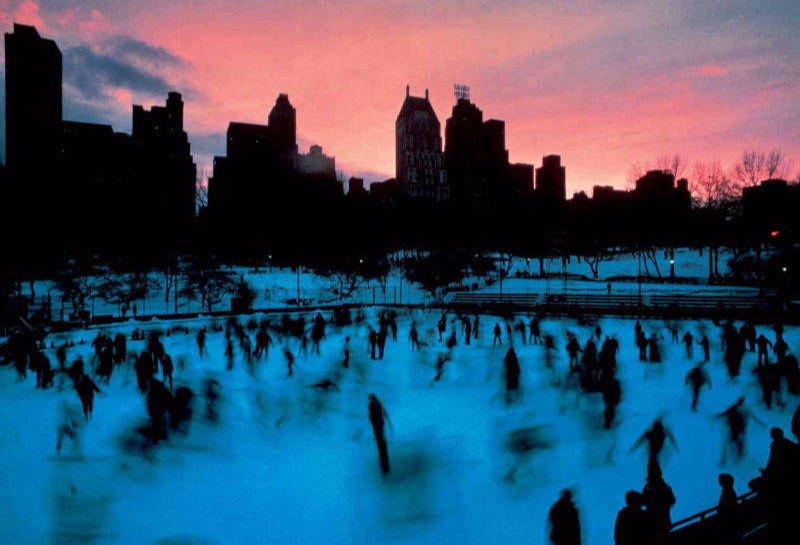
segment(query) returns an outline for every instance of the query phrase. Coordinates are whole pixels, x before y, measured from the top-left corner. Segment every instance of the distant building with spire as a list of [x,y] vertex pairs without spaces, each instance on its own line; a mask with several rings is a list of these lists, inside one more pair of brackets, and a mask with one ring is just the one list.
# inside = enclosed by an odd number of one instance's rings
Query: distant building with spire
[[424,97],[410,96],[410,88],[406,85],[406,96],[396,121],[396,187],[399,194],[415,199],[426,199],[441,202],[450,200],[450,191],[442,148],[441,125],[430,102],[427,88]]
[[280,207],[289,202],[303,203],[315,198],[324,199],[343,195],[343,184],[336,179],[335,158],[324,154],[321,146],[312,145],[306,154],[299,153],[297,144],[296,111],[287,94],[280,93],[267,117],[267,125],[233,122],[228,125],[226,144],[226,156],[215,156],[213,163],[213,174],[208,183],[208,212],[222,221],[238,221],[244,218],[256,218],[270,207]]

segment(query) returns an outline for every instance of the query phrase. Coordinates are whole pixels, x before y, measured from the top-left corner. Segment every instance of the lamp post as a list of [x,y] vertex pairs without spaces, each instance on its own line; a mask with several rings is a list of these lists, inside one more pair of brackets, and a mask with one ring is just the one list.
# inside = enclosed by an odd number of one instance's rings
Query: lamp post
[[640,308],[642,303],[641,284],[641,250],[639,250],[638,255],[637,279],[638,287],[638,302]]
[[[359,258],[358,262],[359,264],[359,271],[363,279],[363,265],[364,261],[363,258]],[[366,306],[367,300],[368,293],[367,295],[366,295],[362,298],[363,304],[365,304]],[[370,289],[369,280],[368,281],[368,292],[369,294]]]

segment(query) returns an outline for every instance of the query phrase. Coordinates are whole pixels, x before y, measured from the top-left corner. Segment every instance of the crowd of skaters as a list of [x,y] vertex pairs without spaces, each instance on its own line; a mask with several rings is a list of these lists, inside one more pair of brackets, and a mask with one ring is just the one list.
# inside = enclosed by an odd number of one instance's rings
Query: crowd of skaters
[[[604,335],[599,324],[583,342],[571,330],[565,330],[563,344],[553,334],[543,333],[539,315],[497,320],[492,329],[492,347],[503,347],[504,402],[511,405],[519,399],[522,368],[514,345],[517,338],[522,345],[541,345],[544,351],[542,363],[552,370],[562,348],[568,362],[563,383],[587,393],[601,393],[604,404],[603,423],[605,429],[613,428],[622,393],[616,374],[619,342],[614,335]],[[113,339],[100,331],[91,342],[93,353],[89,368],[96,379],[109,384],[114,369],[132,360],[139,391],[145,396],[151,424],[138,431],[151,445],[168,437],[169,430],[185,430],[192,413],[193,392],[187,386],[173,387],[173,362],[161,340],[162,333],[152,330],[147,337],[137,328],[130,340],[146,340],[145,348],[137,354],[128,352],[126,335],[117,332]],[[271,346],[280,344],[289,377],[293,376],[296,357],[307,357],[310,353],[320,355],[328,321],[318,312],[308,324],[304,316],[283,315],[277,324],[265,319],[244,324],[234,318],[211,325],[217,333],[224,331],[224,358],[227,370],[232,370],[239,354],[250,375],[256,374],[259,362],[267,359]],[[768,338],[748,322],[737,328],[730,322],[721,325],[720,341],[730,381],[739,377],[744,354],[758,351],[753,371],[762,389],[764,404],[770,410],[774,396],[782,409],[782,382],[790,394],[800,394],[800,373],[796,359],[785,341],[780,323],[773,326],[774,340]],[[615,526],[616,543],[634,543],[670,531],[670,510],[677,500],[663,478],[659,456],[667,441],[678,448],[674,436],[661,420],[655,421],[631,448],[648,445],[647,481],[642,492],[629,491]],[[45,338],[29,342],[25,334],[8,340],[7,351],[21,377],[30,369],[36,373],[36,387],[44,389],[54,386],[54,378],[63,373],[71,382],[83,409],[84,423],[92,417],[94,395],[100,391],[80,357],[67,366],[68,352],[74,345],[74,340],[51,346],[59,365],[53,370],[46,352]],[[433,334],[421,335],[416,320],[411,320],[408,335],[412,353],[435,347],[438,351],[432,384],[440,381],[458,343],[470,348],[480,337],[480,316],[442,312]],[[375,325],[370,323],[361,309],[353,319],[348,309],[337,309],[330,320],[338,329],[356,323],[367,325],[366,352],[372,360],[383,360],[388,340],[398,341],[397,312],[390,310],[379,312]],[[703,359],[690,370],[685,381],[692,391],[692,410],[696,410],[702,388],[712,386],[706,367],[710,361],[710,342],[706,331],[687,328],[681,336],[676,322],[665,325],[673,345],[683,344],[687,361],[694,361],[694,344],[701,346]],[[550,512],[551,542],[560,544],[580,543],[579,518],[569,490],[565,490]],[[745,433],[749,419],[761,423],[745,406],[743,397],[719,415],[729,430],[729,442],[723,450],[723,465],[729,453],[739,460],[743,455]],[[390,475],[389,455],[384,426],[390,422],[386,408],[374,393],[367,395],[367,415],[374,434],[381,473]],[[773,440],[783,446],[777,462],[771,457],[762,477],[752,484],[765,492],[777,487],[775,475],[800,462],[796,444],[783,437],[781,430],[773,430]],[[639,320],[634,325],[633,339],[641,362],[649,366],[662,364],[663,339],[660,328],[653,328],[648,335]],[[66,437],[76,440],[83,422],[65,405],[57,432],[57,451]],[[202,386],[207,419],[218,419],[217,403],[221,396],[221,383],[208,378]],[[732,477],[724,473],[718,477],[722,492],[720,516],[731,503]],[[510,450],[525,451],[535,445],[524,429],[515,431]],[[207,328],[204,324],[196,333],[197,355],[201,360],[207,357]],[[346,335],[342,349],[342,368],[350,368],[352,339]],[[326,390],[338,389],[333,379],[326,379],[312,386]],[[299,349],[293,351],[289,341],[293,340]]]

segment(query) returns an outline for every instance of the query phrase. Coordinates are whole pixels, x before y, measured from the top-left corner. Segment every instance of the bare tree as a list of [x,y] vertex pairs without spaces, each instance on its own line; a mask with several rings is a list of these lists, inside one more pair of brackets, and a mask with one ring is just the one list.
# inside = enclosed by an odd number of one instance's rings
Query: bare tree
[[190,299],[199,298],[202,307],[211,312],[216,304],[220,303],[225,295],[235,292],[235,282],[227,272],[215,267],[195,265],[184,273],[184,283],[181,291],[183,295]]
[[659,170],[670,173],[674,176],[676,180],[683,177],[688,163],[683,156],[678,153],[670,155],[662,155],[658,157],[653,161],[649,160],[643,163],[635,163],[629,167],[626,177],[626,189],[631,190],[635,189],[636,181],[643,176],[650,170]]
[[608,259],[608,255],[605,248],[597,241],[593,241],[583,249],[583,251],[578,254],[579,261],[582,254],[584,260],[589,266],[594,279],[599,279],[599,266],[601,262]]
[[682,178],[687,165],[687,163],[681,155],[677,153],[670,155],[663,155],[658,157],[655,162],[656,169],[671,173],[676,180]]
[[95,280],[91,277],[78,274],[72,270],[67,270],[59,273],[55,280],[55,288],[62,293],[62,306],[65,299],[70,301],[74,312],[81,313],[85,311],[87,301],[95,295],[96,291]]
[[690,177],[690,190],[696,204],[701,207],[708,208],[718,208],[735,198],[736,190],[733,182],[723,169],[719,161],[714,160],[709,163],[696,162],[693,166],[692,173]]
[[791,168],[791,162],[786,154],[779,147],[766,152],[756,148],[751,148],[743,151],[739,162],[734,166],[733,173],[739,192],[747,187],[757,186],[762,180],[787,177]]
[[198,177],[196,183],[196,190],[195,195],[196,205],[198,209],[202,207],[208,207],[208,192],[207,177]]
[[171,291],[175,296],[175,309],[177,313],[177,301],[178,279],[181,273],[181,265],[180,260],[175,254],[168,252],[159,257],[157,264],[157,268],[163,276],[164,299],[165,303],[169,303]]
[[95,286],[93,296],[99,297],[108,303],[119,305],[124,304],[130,306],[133,300],[141,299],[145,300],[152,290],[160,287],[157,282],[149,281],[145,272],[130,272],[120,276],[107,276]]
[[350,297],[361,285],[361,279],[356,270],[348,269],[340,269],[330,273],[330,289],[337,294],[339,299],[344,299]]
[[633,163],[629,168],[626,174],[626,190],[631,190],[635,189],[636,181],[644,175],[647,169],[647,165],[640,163]]

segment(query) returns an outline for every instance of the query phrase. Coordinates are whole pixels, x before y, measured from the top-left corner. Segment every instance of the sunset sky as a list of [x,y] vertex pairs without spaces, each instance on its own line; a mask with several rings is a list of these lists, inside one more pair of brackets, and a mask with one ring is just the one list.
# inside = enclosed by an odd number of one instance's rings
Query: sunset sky
[[351,1],[259,0],[144,0],[132,1],[0,0],[0,24],[9,33],[14,21],[35,25],[43,36],[57,40],[64,57],[64,118],[113,124],[115,130],[130,131],[131,103],[158,104],[172,88],[185,94],[187,128],[199,168],[209,168],[212,155],[224,155],[224,133],[230,120],[264,123],[277,94],[285,91],[296,108],[301,150],[316,142],[336,158],[338,169],[376,181],[394,174],[394,123],[409,83],[413,94],[422,95],[427,87],[443,127],[454,102],[453,83],[470,84],[473,100],[489,118],[505,119],[510,160],[540,165],[543,154],[560,153],[567,170],[568,194],[598,184],[624,186],[629,167],[667,153],[682,153],[690,162],[716,159],[730,166],[745,147],[782,148],[800,167],[800,1],[636,1],[472,0],[355,0]]

